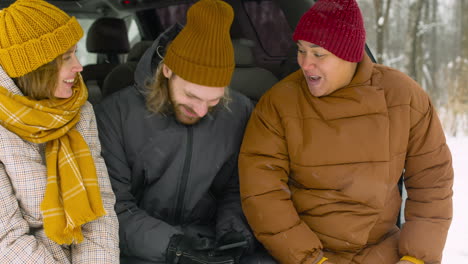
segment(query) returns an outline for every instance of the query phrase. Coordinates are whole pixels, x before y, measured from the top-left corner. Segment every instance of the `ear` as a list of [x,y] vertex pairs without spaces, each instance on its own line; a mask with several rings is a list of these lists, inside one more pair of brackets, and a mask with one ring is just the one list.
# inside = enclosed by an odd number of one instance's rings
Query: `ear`
[[172,70],[165,64],[163,64],[163,70],[162,68],[163,73],[166,78],[170,79],[170,78],[172,75]]

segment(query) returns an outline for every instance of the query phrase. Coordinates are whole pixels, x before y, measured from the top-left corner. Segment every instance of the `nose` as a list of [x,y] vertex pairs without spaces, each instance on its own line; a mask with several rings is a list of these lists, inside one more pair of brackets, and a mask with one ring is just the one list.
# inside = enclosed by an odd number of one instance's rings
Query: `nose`
[[205,116],[207,113],[209,108],[207,103],[203,102],[200,102],[200,103],[196,105],[193,109],[193,110],[197,115],[197,116],[201,118]]
[[79,61],[77,57],[76,56],[73,63],[72,70],[75,72],[81,72],[83,71],[83,67]]
[[302,56],[298,58],[298,63],[301,68],[306,71],[310,70],[316,67],[314,58],[311,56],[309,56],[305,55],[307,56]]

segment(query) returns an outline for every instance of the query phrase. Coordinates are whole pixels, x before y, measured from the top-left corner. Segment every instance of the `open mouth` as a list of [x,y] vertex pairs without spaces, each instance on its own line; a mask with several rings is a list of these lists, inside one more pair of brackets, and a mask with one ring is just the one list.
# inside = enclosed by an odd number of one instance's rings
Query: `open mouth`
[[75,80],[76,79],[66,79],[62,81],[66,83],[69,84],[74,84]]
[[308,76],[308,79],[311,81],[316,81],[321,79],[321,77],[316,75],[311,75],[313,76]]

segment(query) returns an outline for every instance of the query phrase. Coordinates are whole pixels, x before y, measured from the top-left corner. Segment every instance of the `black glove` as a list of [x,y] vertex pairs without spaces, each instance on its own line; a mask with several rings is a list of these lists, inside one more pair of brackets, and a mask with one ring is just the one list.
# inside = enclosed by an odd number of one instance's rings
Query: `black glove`
[[213,252],[214,255],[230,255],[235,259],[235,263],[239,263],[239,260],[246,251],[248,247],[248,242],[241,233],[234,232],[230,232],[223,235],[216,243],[216,247]]
[[234,264],[234,259],[232,256],[223,254],[213,254],[214,244],[212,240],[204,238],[196,239],[192,238],[182,235],[176,235],[171,238],[166,254],[166,264],[200,264],[202,263],[207,264],[211,263],[222,264]]
[[255,238],[243,215],[238,217],[233,217],[227,218],[225,217],[218,219],[216,229],[217,245],[219,246],[230,241],[239,241],[243,240],[247,241],[247,247],[245,248],[243,253],[249,255],[254,253],[258,243]]

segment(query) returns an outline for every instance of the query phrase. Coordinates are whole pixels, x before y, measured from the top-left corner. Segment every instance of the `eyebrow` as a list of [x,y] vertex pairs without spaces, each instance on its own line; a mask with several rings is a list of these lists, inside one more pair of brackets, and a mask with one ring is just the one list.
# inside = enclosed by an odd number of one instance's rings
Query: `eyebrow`
[[[202,99],[195,95],[190,92],[186,92],[187,96],[194,98],[198,100],[202,100],[203,101]],[[222,96],[218,97],[207,101],[214,101],[219,100],[224,96]]]
[[[312,48],[321,48],[321,46],[314,44],[310,44],[309,47]],[[304,46],[299,42],[297,42],[298,47],[299,46]]]
[[186,92],[187,96],[200,100],[202,100],[197,96],[195,95],[190,92]]
[[76,47],[72,47],[64,53],[64,55],[67,54],[73,53],[76,49],[74,48]]

